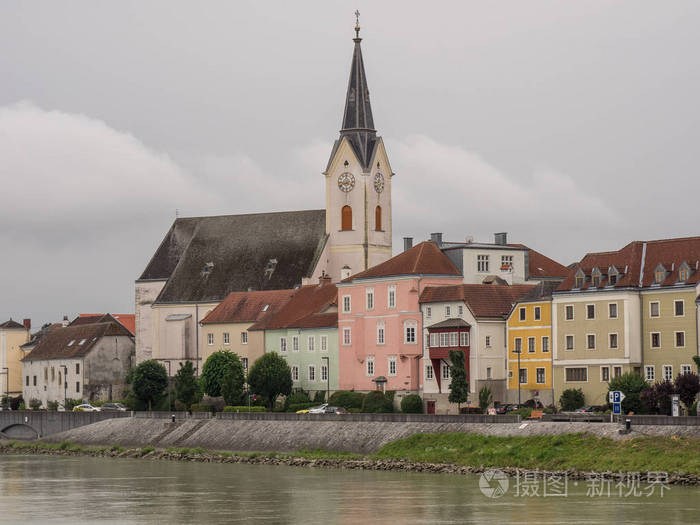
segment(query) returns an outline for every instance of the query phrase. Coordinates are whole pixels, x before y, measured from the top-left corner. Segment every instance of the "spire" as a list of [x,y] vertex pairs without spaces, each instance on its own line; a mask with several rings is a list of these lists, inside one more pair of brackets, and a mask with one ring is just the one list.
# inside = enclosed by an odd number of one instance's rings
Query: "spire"
[[365,169],[368,167],[376,140],[376,132],[374,125],[362,55],[359,33],[360,29],[359,22],[359,12],[355,11],[357,20],[355,28],[354,49],[344,111],[342,126],[340,131],[341,137],[347,136]]

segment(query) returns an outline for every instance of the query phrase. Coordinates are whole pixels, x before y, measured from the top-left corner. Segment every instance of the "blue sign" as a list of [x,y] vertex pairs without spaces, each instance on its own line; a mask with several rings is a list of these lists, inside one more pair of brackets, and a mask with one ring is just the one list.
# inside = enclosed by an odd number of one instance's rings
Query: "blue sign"
[[621,413],[621,403],[619,402],[614,402],[613,405],[613,414],[618,415],[622,414]]
[[613,396],[613,402],[614,404],[618,404],[621,403],[621,394],[623,394],[619,391],[614,391],[612,392]]

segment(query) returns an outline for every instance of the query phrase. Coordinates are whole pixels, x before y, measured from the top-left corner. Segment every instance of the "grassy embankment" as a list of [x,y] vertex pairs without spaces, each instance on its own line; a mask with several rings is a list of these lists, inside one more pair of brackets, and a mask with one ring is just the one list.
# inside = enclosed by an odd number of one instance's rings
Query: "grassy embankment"
[[[199,448],[171,448],[164,451],[185,456],[204,454],[226,457],[234,456],[321,459],[374,460],[401,460],[418,463],[441,463],[477,467],[516,467],[525,469],[632,472],[660,471],[700,475],[700,439],[684,438],[640,438],[618,441],[581,434],[516,437],[499,437],[455,433],[451,434],[418,434],[386,445],[376,453],[366,456],[358,454],[317,450],[312,451],[304,450],[292,453],[260,452],[227,452],[209,451]],[[19,450],[43,449],[48,451],[59,450],[90,454],[118,453],[127,451],[122,447],[87,447],[67,442],[56,444],[14,441],[6,443],[4,447]],[[152,446],[129,450],[130,455],[146,455],[155,451]]]

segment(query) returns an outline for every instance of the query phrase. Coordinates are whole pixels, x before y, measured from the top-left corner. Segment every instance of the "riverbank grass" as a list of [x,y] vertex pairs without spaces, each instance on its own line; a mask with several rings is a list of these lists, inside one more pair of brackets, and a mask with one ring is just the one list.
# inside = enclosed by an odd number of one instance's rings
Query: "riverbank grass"
[[387,444],[370,457],[378,459],[397,460],[431,463],[447,463],[466,466],[515,467],[524,469],[635,472],[658,471],[700,474],[700,439],[672,437],[648,437],[617,441],[583,434],[549,435],[518,437],[501,437],[459,433],[419,434]]

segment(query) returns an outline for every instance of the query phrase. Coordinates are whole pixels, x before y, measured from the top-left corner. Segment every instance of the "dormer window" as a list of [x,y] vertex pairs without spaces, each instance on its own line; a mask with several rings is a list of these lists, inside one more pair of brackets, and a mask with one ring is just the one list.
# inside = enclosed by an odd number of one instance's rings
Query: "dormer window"
[[575,288],[582,288],[583,285],[585,281],[585,275],[582,270],[581,271],[580,268],[575,277]]
[[67,345],[68,346],[72,346],[75,342],[75,340],[71,340]]
[[688,265],[684,262],[683,262],[679,269],[679,276],[678,278],[679,282],[684,282],[688,280],[690,276],[690,269]]
[[268,304],[266,304],[262,309],[263,312],[266,312],[269,308],[270,305]]
[[654,283],[656,284],[660,284],[664,282],[666,278],[666,271],[663,265],[659,264],[656,268],[654,272]]
[[79,345],[83,345],[86,341],[86,339],[81,339],[78,344]]
[[264,271],[266,279],[270,280],[275,270],[278,263],[278,260],[275,258],[271,259],[269,259]]
[[600,286],[601,280],[601,273],[599,269],[598,268],[594,268],[592,272],[591,277],[592,287],[596,288]]
[[214,263],[212,262],[206,262],[204,266],[202,273],[203,276],[208,276],[212,272],[214,267]]
[[616,268],[615,266],[611,266],[608,270],[608,282],[609,286],[615,286],[618,281],[618,277],[619,273]]

